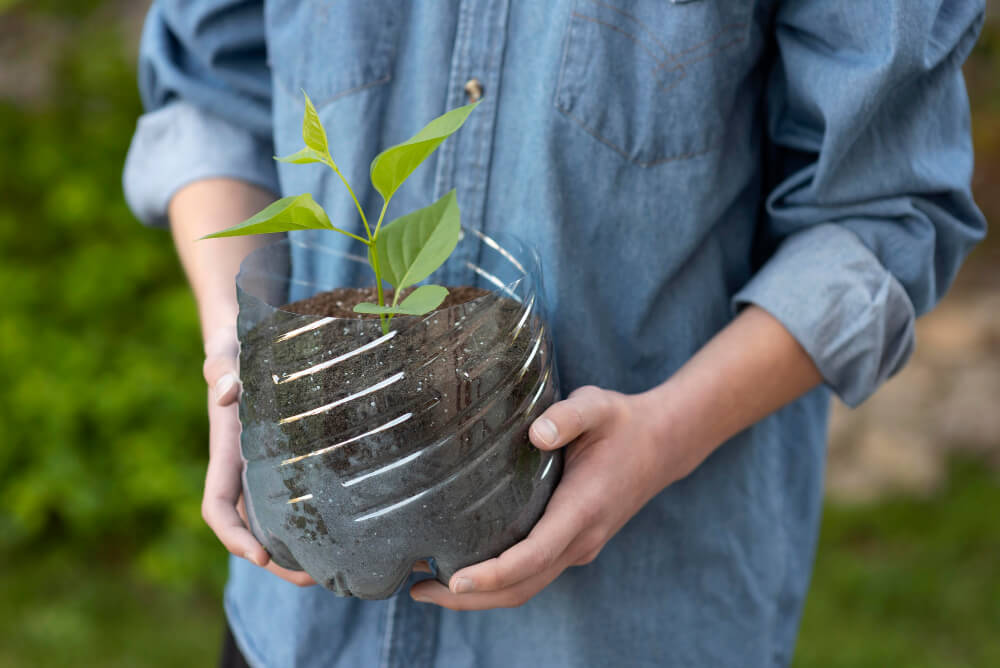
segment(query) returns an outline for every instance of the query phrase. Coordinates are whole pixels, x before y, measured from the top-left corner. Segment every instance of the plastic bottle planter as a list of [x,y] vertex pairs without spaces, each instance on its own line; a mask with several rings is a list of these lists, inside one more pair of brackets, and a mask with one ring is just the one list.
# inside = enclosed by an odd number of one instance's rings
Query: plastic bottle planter
[[[417,559],[433,558],[442,583],[461,567],[495,556],[527,535],[542,513],[562,470],[561,452],[544,454],[528,442],[529,423],[557,398],[551,338],[544,317],[537,255],[513,238],[503,245],[467,229],[457,251],[431,280],[448,285],[446,276],[467,275],[492,292],[475,300],[421,317],[396,317],[384,336],[377,319],[355,320],[289,313],[279,306],[338,286],[291,284],[288,270],[302,244],[286,241],[260,249],[245,260],[237,280],[241,375],[244,387],[240,405],[244,497],[252,531],[281,567],[306,570],[315,580],[340,595],[384,599],[400,587]],[[328,262],[360,263],[360,257],[333,253]],[[358,279],[370,282],[370,269],[358,266]],[[479,256],[478,265],[462,259]]]

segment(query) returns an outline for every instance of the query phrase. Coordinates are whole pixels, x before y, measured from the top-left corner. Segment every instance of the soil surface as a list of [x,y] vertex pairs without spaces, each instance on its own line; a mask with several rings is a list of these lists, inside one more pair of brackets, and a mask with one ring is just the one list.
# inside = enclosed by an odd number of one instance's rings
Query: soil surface
[[[377,319],[378,315],[357,313],[352,310],[354,306],[363,302],[377,303],[377,292],[375,286],[365,288],[340,288],[317,294],[309,298],[283,306],[282,310],[300,314],[316,315],[327,317],[362,319],[370,318]],[[450,287],[448,294],[438,310],[460,305],[489,294],[488,290],[471,286]],[[391,303],[393,291],[388,289],[384,294],[386,303]],[[404,298],[415,288],[405,288],[401,296]]]

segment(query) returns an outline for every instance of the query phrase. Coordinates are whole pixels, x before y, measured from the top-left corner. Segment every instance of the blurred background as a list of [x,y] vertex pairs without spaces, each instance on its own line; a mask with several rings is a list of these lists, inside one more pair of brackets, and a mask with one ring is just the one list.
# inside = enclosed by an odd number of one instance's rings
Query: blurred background
[[[200,345],[193,304],[166,233],[137,224],[122,201],[119,172],[140,108],[135,80],[136,45],[147,1],[105,0],[0,0],[0,405],[0,666],[146,666],[213,665],[223,628],[220,602],[225,563],[223,550],[199,517],[207,446]],[[814,579],[795,659],[796,668],[880,666],[1000,666],[1000,306],[1000,241],[993,237],[975,250],[945,301],[918,324],[918,349],[909,366],[858,411],[836,406],[829,460],[826,509]],[[989,0],[989,23],[965,70],[973,109],[977,199],[990,221],[1000,219],[1000,0]]]

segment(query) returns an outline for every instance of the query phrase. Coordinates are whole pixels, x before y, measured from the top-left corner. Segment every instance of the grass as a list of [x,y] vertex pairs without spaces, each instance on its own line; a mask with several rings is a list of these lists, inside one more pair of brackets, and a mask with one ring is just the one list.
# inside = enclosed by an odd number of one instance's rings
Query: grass
[[827,504],[812,586],[807,602],[794,668],[971,667],[1000,666],[1000,522],[996,522],[996,509],[1000,507],[1000,487],[995,476],[973,461],[954,462],[948,489],[934,499],[897,499],[870,506],[843,507]]
[[16,557],[6,556],[0,579],[0,665],[8,668],[89,667],[113,668],[197,666],[211,666],[217,662],[222,630],[222,616],[218,591],[179,594],[159,586],[150,585],[128,562],[117,563],[100,559],[76,551],[35,556],[23,553]]

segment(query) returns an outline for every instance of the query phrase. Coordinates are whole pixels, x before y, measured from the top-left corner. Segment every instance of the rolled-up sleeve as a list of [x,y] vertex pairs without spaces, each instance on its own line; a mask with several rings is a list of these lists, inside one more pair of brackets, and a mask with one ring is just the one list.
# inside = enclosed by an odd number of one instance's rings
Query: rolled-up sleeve
[[148,225],[165,226],[169,200],[182,185],[204,178],[225,177],[239,179],[278,193],[279,187],[274,163],[271,121],[271,84],[267,61],[262,2],[230,0],[205,0],[198,2],[163,0],[153,3],[144,25],[139,58],[139,87],[146,113],[140,118],[124,165],[123,184],[127,203],[138,218]]
[[753,302],[774,315],[809,353],[829,386],[850,406],[860,403],[905,363],[914,345],[914,318],[932,307],[948,288],[968,251],[985,233],[985,221],[971,198],[972,152],[968,103],[960,68],[979,32],[985,11],[983,3],[969,0],[893,0],[865,3],[819,1],[784,3],[775,16],[777,56],[766,94],[769,192],[759,237],[765,259],[753,277],[733,298],[734,309]]

